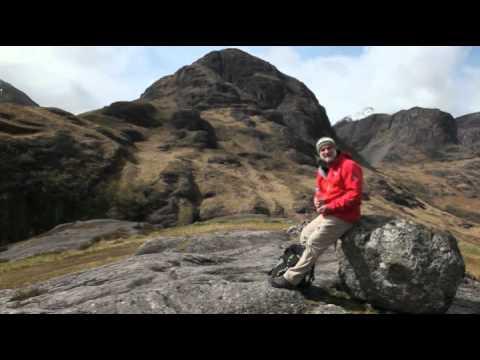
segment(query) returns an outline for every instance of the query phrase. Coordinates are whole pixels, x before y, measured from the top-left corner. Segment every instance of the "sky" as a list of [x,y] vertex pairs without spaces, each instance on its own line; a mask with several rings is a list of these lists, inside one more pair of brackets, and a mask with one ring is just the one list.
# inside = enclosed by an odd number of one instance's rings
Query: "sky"
[[[278,70],[303,82],[314,94],[325,109],[332,125],[347,115],[355,119],[361,117],[364,109],[378,113],[393,113],[416,106],[441,109],[456,117],[480,110],[480,47],[375,46],[242,46],[237,47],[274,65]],[[28,95],[41,106],[61,108],[76,114],[104,107],[116,101],[130,101],[139,98],[145,89],[161,77],[172,74],[182,66],[189,65],[211,51],[224,49],[230,46],[82,46],[78,47],[58,46],[14,47],[0,46],[0,78]]]

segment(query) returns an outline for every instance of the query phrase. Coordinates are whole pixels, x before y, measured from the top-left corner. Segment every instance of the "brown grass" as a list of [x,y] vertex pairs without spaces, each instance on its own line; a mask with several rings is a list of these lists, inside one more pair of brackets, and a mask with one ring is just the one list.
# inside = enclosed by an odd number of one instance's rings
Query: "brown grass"
[[459,247],[463,257],[466,265],[466,269],[467,273],[471,275],[475,278],[480,280],[480,246],[476,245],[477,244],[468,243],[464,241],[459,241]]

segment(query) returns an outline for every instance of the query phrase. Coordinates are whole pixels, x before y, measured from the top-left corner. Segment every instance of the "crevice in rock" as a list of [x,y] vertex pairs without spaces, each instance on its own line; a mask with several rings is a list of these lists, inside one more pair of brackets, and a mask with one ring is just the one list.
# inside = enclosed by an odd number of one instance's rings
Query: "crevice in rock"
[[144,277],[136,279],[130,282],[127,286],[127,288],[132,289],[136,287],[138,287],[149,284],[152,282],[155,277],[156,276],[150,276],[148,277]]

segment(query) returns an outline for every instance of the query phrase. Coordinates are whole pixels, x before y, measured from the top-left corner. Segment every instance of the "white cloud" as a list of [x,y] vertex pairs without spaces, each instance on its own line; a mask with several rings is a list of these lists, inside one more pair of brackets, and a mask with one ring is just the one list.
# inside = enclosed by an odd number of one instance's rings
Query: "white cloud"
[[135,47],[0,47],[0,78],[28,94],[31,98],[42,106],[53,106],[77,113],[101,107],[120,100],[132,100],[139,97],[145,88],[152,83],[150,66],[146,72],[145,70],[148,59],[145,48]]
[[[475,106],[474,97],[469,101],[465,100],[464,90],[468,88],[471,94],[475,94],[474,87],[478,88],[480,71],[471,68],[461,76],[466,57],[471,49],[463,47],[365,47],[360,55],[354,56],[326,56],[307,59],[302,59],[294,54],[295,48],[276,50],[266,50],[262,54],[258,54],[274,64],[278,64],[279,70],[303,81],[315,94],[320,103],[325,107],[332,123],[348,115],[353,114],[368,106],[373,107],[376,112],[391,113],[416,106],[438,108],[457,117]],[[283,54],[289,54],[286,62]]]
[[[335,48],[329,47],[328,55],[307,56],[295,47],[267,47],[240,47],[244,50],[269,62],[283,72],[300,80],[314,92],[320,104],[325,107],[332,123],[347,115],[354,114],[371,105],[377,112],[391,113],[417,106],[439,108],[456,116],[480,110],[480,94],[477,90],[480,84],[480,66],[464,65],[471,48],[461,47],[364,47],[361,52],[354,55],[332,55]],[[173,73],[181,67],[189,64],[209,52],[223,47],[122,47],[0,47],[0,78],[28,94],[31,98],[42,106],[56,106],[75,113],[96,109],[116,101],[137,99],[149,85],[161,77]]]
[[210,51],[222,47],[168,47],[111,46],[51,47],[47,46],[27,47],[0,47],[0,78],[24,92],[40,105],[59,107],[74,113],[78,113],[102,107],[116,101],[130,101],[136,99],[155,81],[174,72],[184,65],[188,65]]

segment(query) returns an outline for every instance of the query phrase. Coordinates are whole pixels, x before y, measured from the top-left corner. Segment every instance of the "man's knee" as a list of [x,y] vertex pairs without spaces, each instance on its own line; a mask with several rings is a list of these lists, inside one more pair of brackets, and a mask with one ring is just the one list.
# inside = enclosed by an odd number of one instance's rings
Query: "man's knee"
[[306,239],[306,241],[304,245],[306,248],[310,249],[310,251],[316,255],[320,254],[324,251],[331,245],[336,241],[325,233],[316,234],[314,233]]
[[303,251],[310,253],[313,258],[317,258],[320,254],[322,252],[322,248],[318,246],[309,239],[307,239],[307,240],[303,245],[305,246],[305,250]]
[[306,245],[308,238],[309,237],[305,236],[307,235],[302,232],[300,236],[300,239],[299,240],[301,245],[306,246]]
[[308,239],[312,234],[318,227],[319,225],[319,221],[321,221],[322,217],[320,216],[313,220],[305,226],[301,232],[300,237],[300,243],[305,246]]
[[310,231],[305,227],[302,231],[299,238],[300,242],[301,245],[306,246],[306,244],[308,240],[309,236],[311,233],[311,231]]

